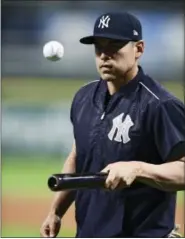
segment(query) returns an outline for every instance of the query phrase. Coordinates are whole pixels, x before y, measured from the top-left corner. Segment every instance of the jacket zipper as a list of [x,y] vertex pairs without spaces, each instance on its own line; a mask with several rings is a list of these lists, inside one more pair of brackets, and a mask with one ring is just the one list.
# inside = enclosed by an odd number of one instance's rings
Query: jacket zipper
[[100,118],[101,121],[104,120],[106,113],[110,111],[110,110],[114,104],[112,106],[112,102],[115,101],[114,103],[120,99],[120,97],[121,97],[123,96],[119,96],[119,98],[118,96],[116,100],[112,99],[111,99],[106,108],[103,112]]
[[105,116],[105,112],[104,110],[103,114],[102,114],[100,119],[103,120]]

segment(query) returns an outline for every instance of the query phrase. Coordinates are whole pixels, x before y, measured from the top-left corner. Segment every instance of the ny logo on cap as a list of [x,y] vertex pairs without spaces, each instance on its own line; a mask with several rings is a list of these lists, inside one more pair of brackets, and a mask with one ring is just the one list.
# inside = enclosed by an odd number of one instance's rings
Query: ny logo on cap
[[104,28],[104,27],[108,28],[109,26],[110,17],[108,15],[106,16],[102,16],[99,23],[98,28]]

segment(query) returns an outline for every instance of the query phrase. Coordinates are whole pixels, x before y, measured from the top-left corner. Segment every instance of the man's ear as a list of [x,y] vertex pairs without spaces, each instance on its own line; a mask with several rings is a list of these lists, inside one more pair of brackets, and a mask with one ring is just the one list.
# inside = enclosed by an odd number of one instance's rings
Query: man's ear
[[136,59],[139,59],[143,53],[144,51],[144,41],[141,40],[141,41],[136,42],[135,45],[135,53]]

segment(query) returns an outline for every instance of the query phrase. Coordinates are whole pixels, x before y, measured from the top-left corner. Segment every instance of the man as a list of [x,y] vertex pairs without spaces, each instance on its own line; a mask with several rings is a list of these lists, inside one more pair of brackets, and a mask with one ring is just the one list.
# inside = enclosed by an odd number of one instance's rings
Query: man
[[95,48],[96,62],[97,69],[100,75],[100,80],[91,83],[81,88],[75,95],[71,109],[71,119],[74,131],[74,144],[71,152],[64,165],[63,173],[107,172],[108,176],[105,183],[106,190],[90,190],[65,191],[56,193],[48,215],[41,228],[41,237],[56,237],[60,229],[60,220],[75,199],[76,207],[77,237],[170,237],[175,223],[176,192],[185,189],[184,159],[185,133],[185,109],[182,103],[168,92],[158,83],[145,74],[138,62],[144,51],[144,42],[142,38],[142,29],[140,21],[134,16],[128,13],[107,13],[99,17],[95,23],[93,36],[83,38],[79,41],[84,44],[94,44]]

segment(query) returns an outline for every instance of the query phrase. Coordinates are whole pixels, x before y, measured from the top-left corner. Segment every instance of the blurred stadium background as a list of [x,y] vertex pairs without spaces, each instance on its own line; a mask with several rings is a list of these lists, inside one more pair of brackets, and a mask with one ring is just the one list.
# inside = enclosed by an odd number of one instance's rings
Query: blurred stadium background
[[[2,8],[2,143],[2,237],[39,237],[39,228],[48,211],[53,194],[47,188],[47,179],[49,175],[60,171],[64,160],[72,145],[72,128],[69,118],[70,105],[74,94],[83,84],[98,78],[94,62],[94,54],[93,47],[80,45],[79,39],[87,34],[91,34],[96,17],[100,14],[108,11],[127,10],[137,15],[140,19],[143,25],[144,39],[146,43],[145,53],[141,61],[145,71],[159,81],[175,95],[183,101],[183,83],[184,28],[183,3],[179,1],[169,2],[139,1],[33,1],[2,1]],[[65,48],[65,55],[61,61],[53,63],[44,59],[42,53],[43,45],[50,40],[56,40],[62,42]],[[73,213],[75,207],[71,207],[64,219],[60,236],[73,236],[75,232],[75,226]],[[183,228],[183,196],[179,193],[177,213],[177,223],[181,225],[181,232]]]

